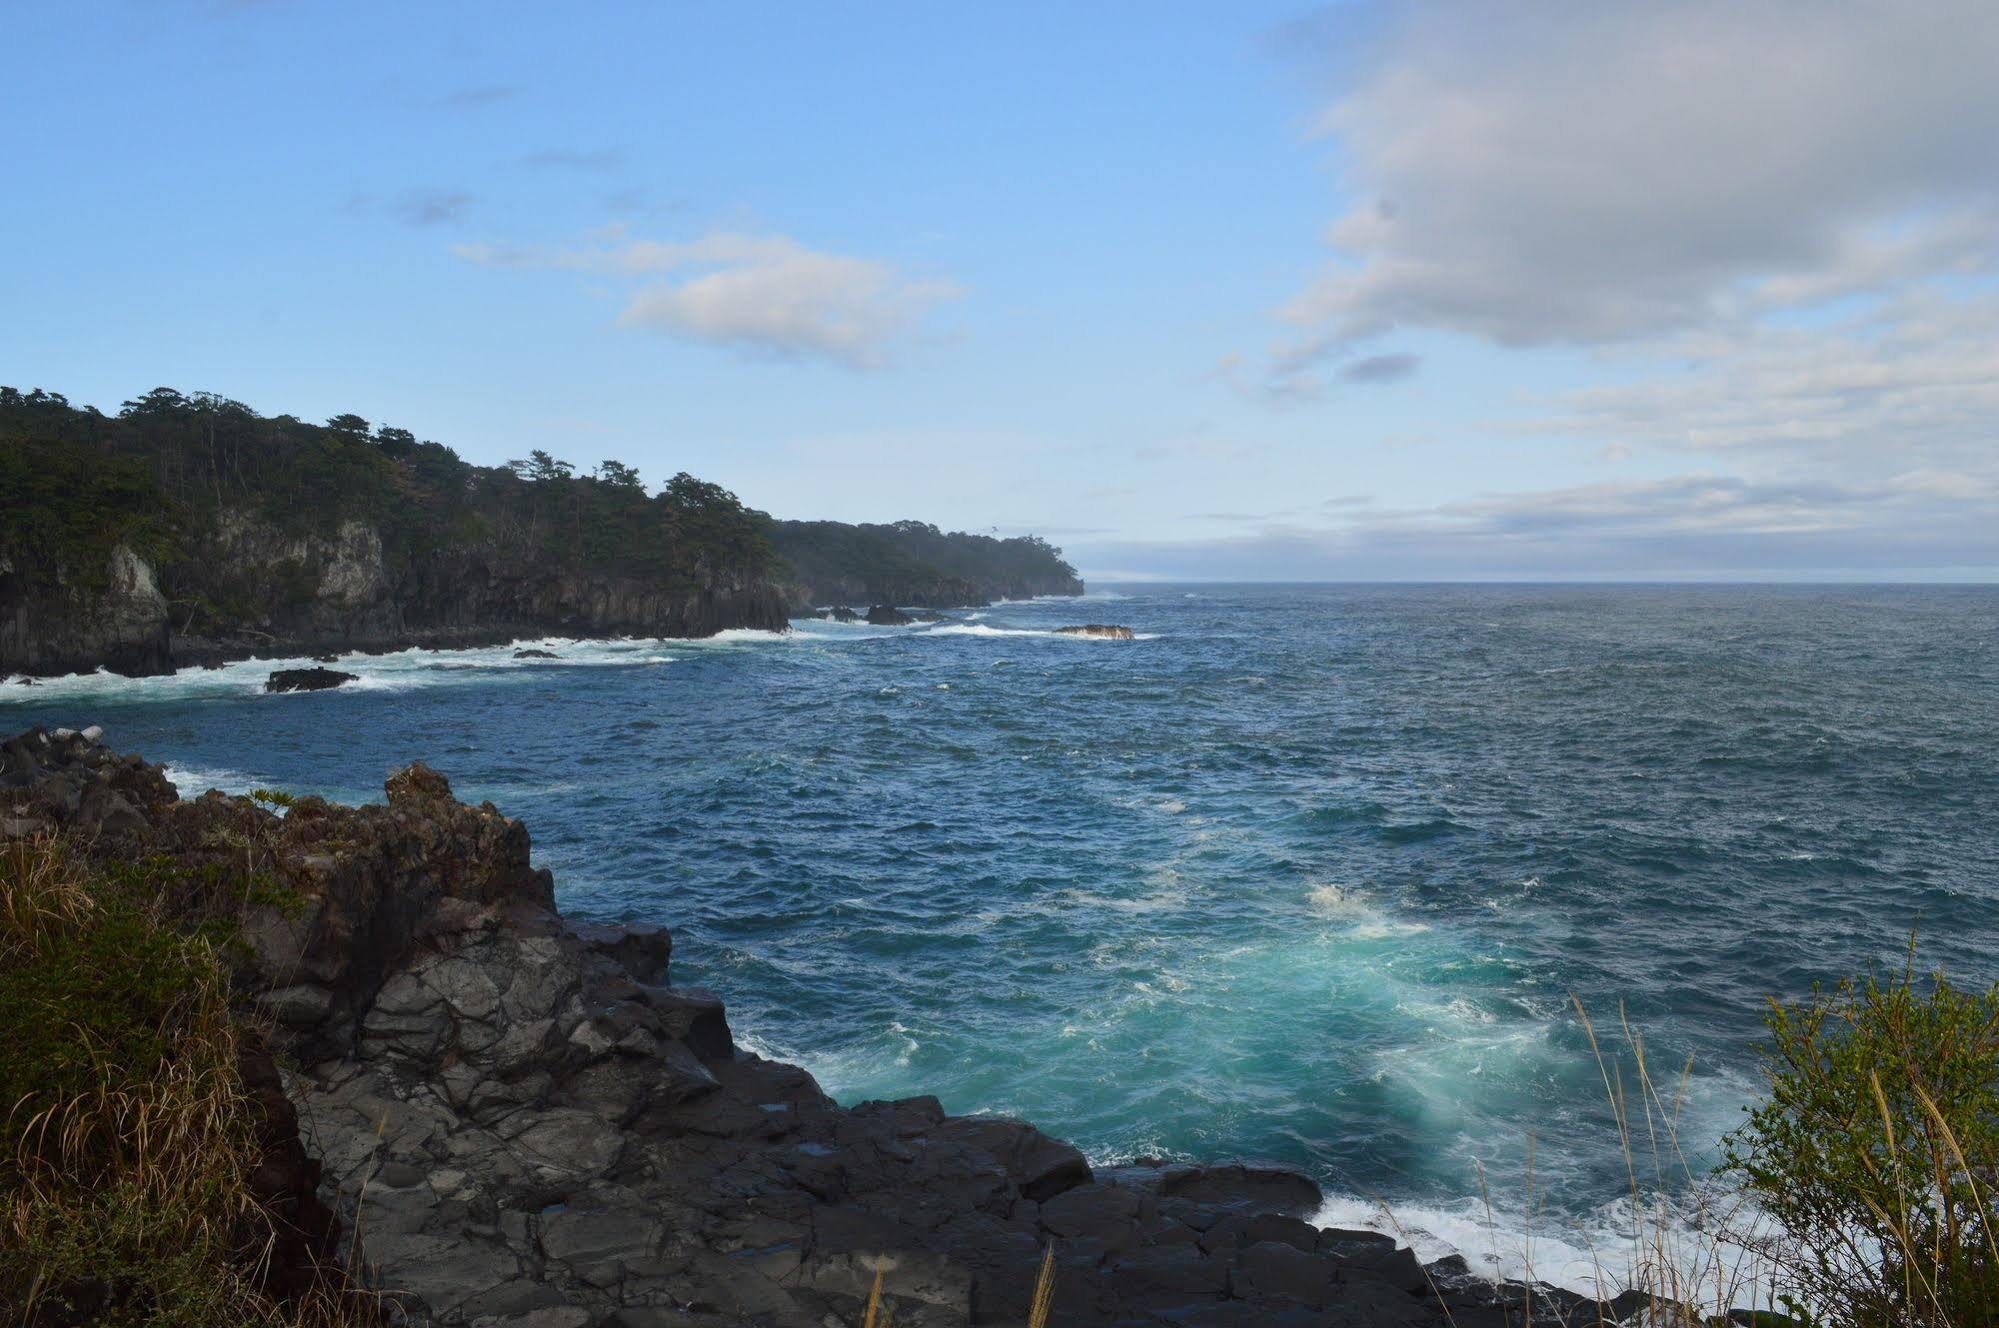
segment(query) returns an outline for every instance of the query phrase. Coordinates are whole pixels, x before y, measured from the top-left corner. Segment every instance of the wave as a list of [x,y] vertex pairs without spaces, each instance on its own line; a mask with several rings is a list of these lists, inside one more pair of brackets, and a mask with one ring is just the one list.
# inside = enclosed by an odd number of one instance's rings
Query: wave
[[[676,656],[661,652],[661,640],[651,638],[603,640],[549,637],[511,641],[501,645],[458,649],[407,648],[378,654],[345,653],[328,666],[358,675],[337,692],[395,692],[462,682],[485,681],[509,673],[524,677],[539,669],[659,666],[673,662]],[[164,675],[130,677],[103,670],[34,680],[34,686],[0,685],[0,708],[101,702],[186,702],[262,695],[270,673],[280,669],[314,667],[320,662],[315,656],[253,656],[211,667],[189,666]],[[516,659],[514,653],[523,649],[547,650],[557,658]],[[303,692],[279,694],[291,698],[321,694]],[[757,633],[757,638],[779,639],[776,633]]]
[[[1106,641],[1114,638],[1084,636],[1047,629],[997,627],[983,623],[964,622],[933,626],[921,635],[938,636],[1018,637],[1050,638],[1083,641]],[[1134,640],[1158,640],[1157,633],[1134,633]]]
[[[1544,1283],[1606,1300],[1634,1286],[1641,1265],[1656,1266],[1662,1252],[1678,1283],[1709,1299],[1723,1287],[1734,1306],[1762,1305],[1768,1299],[1768,1270],[1750,1253],[1721,1244],[1711,1227],[1713,1210],[1740,1212],[1738,1202],[1709,1196],[1706,1214],[1664,1201],[1634,1219],[1630,1201],[1621,1200],[1575,1221],[1500,1209],[1477,1197],[1444,1204],[1397,1204],[1348,1195],[1328,1195],[1311,1220],[1314,1226],[1378,1231],[1411,1248],[1425,1264],[1454,1255],[1462,1256],[1473,1271],[1491,1279]],[[1753,1213],[1737,1220],[1754,1223]]]
[[210,768],[190,764],[166,763],[161,769],[182,799],[192,799],[212,789],[229,794],[245,795],[257,788],[268,787],[268,782],[243,773],[225,768]]

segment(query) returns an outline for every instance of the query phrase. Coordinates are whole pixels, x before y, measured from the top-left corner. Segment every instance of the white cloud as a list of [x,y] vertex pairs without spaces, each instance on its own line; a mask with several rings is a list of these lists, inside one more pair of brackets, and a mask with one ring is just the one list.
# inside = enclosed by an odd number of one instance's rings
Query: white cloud
[[1673,375],[1576,390],[1558,397],[1554,413],[1520,422],[1527,431],[1597,436],[1624,446],[1735,454],[1747,462],[1876,477],[1918,468],[1976,472],[1999,478],[1999,296],[1981,293],[1954,296],[1921,290],[1878,303],[1839,321],[1801,327],[1753,323],[1729,334],[1710,333],[1665,344],[1679,366]]
[[460,257],[489,266],[570,268],[644,282],[629,294],[619,322],[760,356],[823,359],[858,369],[884,364],[894,346],[912,336],[933,306],[962,292],[949,281],[912,279],[884,261],[815,251],[783,235],[714,231],[686,243],[631,239],[614,226],[586,247],[563,250],[518,249],[489,245],[463,245],[454,250]]
[[1418,508],[1375,509],[1362,505],[1314,522],[1272,521],[1229,538],[1174,541],[1086,540],[1071,551],[1085,566],[1146,567],[1158,575],[1220,580],[1311,577],[1339,579],[1696,577],[1990,575],[1999,570],[1999,527],[1988,519],[1995,486],[1972,476],[1918,471],[1866,486],[1805,480],[1757,481],[1703,471],[1659,479],[1485,495]]
[[1938,269],[1990,265],[1999,186],[1999,7],[1986,0],[1844,0],[1662,0],[1644,5],[1561,0],[1496,5],[1421,0],[1399,11],[1362,79],[1322,120],[1342,150],[1355,203],[1328,231],[1340,260],[1283,312],[1312,333],[1353,341],[1404,327],[1444,328],[1511,345],[1645,337]]

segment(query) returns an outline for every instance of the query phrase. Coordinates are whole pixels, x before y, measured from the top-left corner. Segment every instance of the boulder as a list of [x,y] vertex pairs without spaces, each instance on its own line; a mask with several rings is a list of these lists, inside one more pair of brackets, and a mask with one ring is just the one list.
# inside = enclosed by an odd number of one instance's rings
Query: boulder
[[561,658],[557,653],[537,648],[524,648],[513,651],[513,658],[517,660],[538,659],[557,659]]
[[885,626],[898,626],[909,625],[915,621],[911,616],[892,606],[886,605],[873,605],[867,612],[865,621],[870,625]]
[[276,670],[271,673],[265,685],[266,693],[277,693],[316,690],[336,688],[346,683],[358,680],[358,675],[322,667]]
[[844,607],[835,607],[830,610],[830,620],[841,623],[855,623],[862,620],[861,615],[850,608]]
[[1088,624],[1062,626],[1054,629],[1057,634],[1104,639],[1131,640],[1136,636],[1133,629],[1128,626],[1092,623]]

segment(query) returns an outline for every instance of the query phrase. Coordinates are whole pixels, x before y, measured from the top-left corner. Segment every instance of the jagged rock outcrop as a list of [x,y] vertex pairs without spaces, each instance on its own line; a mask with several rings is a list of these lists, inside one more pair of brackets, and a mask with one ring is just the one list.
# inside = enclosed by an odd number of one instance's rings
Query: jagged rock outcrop
[[1133,629],[1128,626],[1092,623],[1080,625],[1062,626],[1053,629],[1058,634],[1103,639],[1132,640],[1135,636]]
[[[117,855],[164,851],[192,864],[247,850],[286,884],[288,896],[249,910],[241,982],[296,1070],[287,1080],[305,1146],[324,1163],[324,1200],[348,1220],[350,1261],[390,1296],[397,1321],[541,1328],[651,1328],[703,1324],[801,1328],[856,1324],[877,1269],[902,1328],[1022,1323],[1044,1249],[1054,1247],[1056,1325],[1489,1325],[1526,1323],[1520,1294],[1443,1265],[1427,1268],[1385,1235],[1316,1229],[1317,1185],[1284,1168],[1148,1164],[1094,1171],[1077,1150],[1018,1120],[948,1116],[933,1097],[837,1106],[805,1072],[735,1047],[721,1000],[708,991],[670,986],[671,938],[657,925],[569,924],[553,910],[550,874],[532,866],[527,830],[492,807],[457,803],[442,775],[416,764],[388,779],[385,805],[349,808],[301,797],[284,814],[215,792],[182,802],[158,770],[82,734],[27,734],[0,745],[0,837],[63,825]],[[1597,1306],[1537,1287],[1534,1322],[1597,1321]]]
[[884,626],[900,626],[909,625],[915,621],[911,616],[888,604],[875,604],[866,611],[865,620],[869,625]]

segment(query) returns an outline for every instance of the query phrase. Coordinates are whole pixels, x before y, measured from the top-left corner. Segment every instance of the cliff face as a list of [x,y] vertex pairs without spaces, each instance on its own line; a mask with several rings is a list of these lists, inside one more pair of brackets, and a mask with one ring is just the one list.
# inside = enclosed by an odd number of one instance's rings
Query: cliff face
[[943,1328],[1024,1322],[1044,1249],[1055,1249],[1054,1325],[1517,1325],[1618,1320],[1634,1306],[1598,1306],[1550,1289],[1494,1286],[1451,1261],[1426,1267],[1384,1235],[1313,1227],[1320,1191],[1296,1172],[1240,1164],[1093,1169],[1076,1150],[1017,1120],[948,1116],[933,1097],[839,1107],[803,1072],[738,1048],[716,995],[669,984],[670,935],[658,926],[570,924],[553,910],[550,875],[532,867],[527,830],[491,807],[458,804],[441,775],[416,765],[389,778],[385,805],[349,808],[301,798],[282,816],[219,792],[181,802],[156,767],[108,752],[90,736],[29,733],[0,744],[0,840],[62,827],[115,859],[161,851],[194,868],[253,855],[294,897],[245,913],[241,985],[297,1071],[286,1078],[304,1137],[325,1167],[321,1198],[347,1221],[349,1265],[390,1294],[396,1322],[547,1328],[668,1328],[669,1324],[808,1328],[857,1324],[878,1271],[895,1324]]
[[10,559],[0,558],[0,675],[11,671],[33,674],[57,674],[105,667],[128,674],[154,674],[170,669],[170,637],[167,600],[159,588],[155,569],[125,544],[114,545],[98,578],[64,577],[53,587],[31,588]]
[[697,564],[691,586],[675,588],[646,577],[576,569],[535,559],[495,538],[456,541],[441,549],[398,555],[368,523],[347,520],[330,536],[291,533],[238,513],[227,513],[175,581],[178,593],[213,607],[201,633],[177,639],[173,655],[181,663],[284,648],[293,652],[480,644],[543,634],[703,636],[732,627],[783,630],[787,613],[783,589],[759,568]]
[[496,540],[469,541],[419,556],[394,553],[374,526],[358,520],[343,521],[331,535],[289,532],[240,512],[227,511],[197,539],[192,555],[161,571],[124,544],[113,549],[101,589],[59,585],[31,591],[0,562],[0,673],[53,674],[97,669],[140,675],[252,655],[484,644],[537,635],[693,637],[736,627],[783,630],[788,612],[785,589],[758,568],[698,565],[691,585],[674,588],[648,578],[541,565]]

